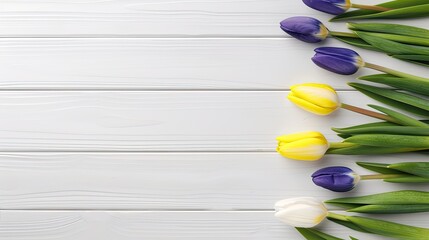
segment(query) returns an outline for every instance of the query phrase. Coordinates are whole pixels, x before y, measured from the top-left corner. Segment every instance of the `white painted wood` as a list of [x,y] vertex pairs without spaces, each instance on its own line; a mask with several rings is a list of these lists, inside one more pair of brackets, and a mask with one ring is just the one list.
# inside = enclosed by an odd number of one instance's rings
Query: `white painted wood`
[[[262,90],[271,89],[286,90],[293,84],[305,82],[322,82],[327,83],[338,89],[351,89],[345,84],[355,77],[372,73],[368,70],[361,70],[354,76],[341,76],[321,69],[312,63],[313,49],[320,45],[311,45],[291,39],[212,39],[185,39],[181,38],[165,39],[84,39],[33,38],[27,39],[15,38],[13,39],[0,39],[0,64],[3,68],[0,72],[0,89],[120,89],[124,90],[185,89],[249,89]],[[368,61],[423,76],[429,76],[426,68],[403,62],[388,57],[383,54],[359,49],[360,54]],[[331,39],[329,45],[348,46]]]
[[[171,1],[167,0],[122,0],[118,1],[110,0],[105,1],[93,0],[82,1],[78,0],[13,0],[0,2],[0,36],[16,36],[137,36],[258,36],[284,36],[278,26],[280,21],[288,17],[299,15],[311,15],[326,22],[332,16],[311,9],[304,5],[301,0],[198,0],[194,1],[184,0]],[[424,19],[400,22],[429,27]],[[360,0],[359,3],[366,4],[371,4],[384,2],[384,0]],[[343,23],[337,24],[327,24],[335,30],[345,28]]]
[[284,198],[307,196],[312,196],[324,200],[345,196],[355,196],[404,189],[429,190],[428,184],[392,184],[379,181],[362,181],[354,191],[344,194],[334,193],[315,186],[311,181],[311,174],[322,167],[335,165],[348,166],[360,174],[372,173],[356,165],[355,160],[392,163],[411,160],[420,161],[425,157],[421,155],[399,155],[364,159],[360,157],[328,156],[317,162],[303,162],[284,159],[276,153],[104,153],[32,153],[0,153],[0,182],[9,184],[0,185],[0,210],[21,209],[33,210],[40,209],[75,210],[79,209],[118,210],[227,210],[272,209],[275,202]]
[[[334,126],[342,127],[374,121],[374,119],[344,110],[327,117],[318,116],[305,112],[285,99],[288,92],[242,91],[190,91],[166,92],[76,91],[8,91],[0,93],[0,151],[273,151],[276,145],[275,136],[300,131],[317,130],[326,134],[328,138],[334,140],[334,133],[328,129]],[[343,102],[363,106],[371,101],[360,93],[354,92],[339,92]]]
[[[124,240],[151,239],[228,239],[276,240],[289,239],[303,239],[293,228],[284,225],[274,218],[272,212],[182,212],[106,212],[76,211],[72,212],[62,211],[3,211],[0,221],[0,238],[11,240],[33,240],[46,239],[77,240],[107,239]],[[321,228],[327,232],[345,238],[352,234],[360,239],[384,240],[385,238],[355,232],[326,221]],[[428,226],[422,214],[406,215],[388,217],[398,222],[404,222],[420,226]]]

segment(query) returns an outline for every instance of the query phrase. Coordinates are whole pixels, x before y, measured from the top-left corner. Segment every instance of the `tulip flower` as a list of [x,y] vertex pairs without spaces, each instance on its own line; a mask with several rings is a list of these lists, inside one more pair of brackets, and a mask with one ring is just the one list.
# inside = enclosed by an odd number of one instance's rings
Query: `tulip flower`
[[368,5],[356,4],[352,4],[350,0],[303,0],[304,3],[308,6],[314,9],[327,13],[335,15],[337,15],[341,14],[345,12],[351,8],[356,8],[373,10],[383,12],[381,11],[385,11],[392,10],[389,8],[384,8],[386,7]]
[[346,192],[352,190],[359,181],[361,177],[355,173],[350,168],[338,166],[333,167],[329,167],[321,169],[312,174],[312,179],[315,184],[324,188],[337,192]]
[[316,226],[326,218],[328,214],[328,211],[324,204],[316,199],[311,197],[301,197],[297,198],[286,199],[279,201],[275,205],[275,215],[278,219],[287,224],[295,227],[310,228]]
[[287,158],[298,160],[314,161],[321,159],[329,148],[329,144],[325,137],[321,133],[317,132],[302,132],[300,133],[290,134],[277,137],[278,144],[277,151],[283,156]]
[[429,173],[425,170],[429,168],[429,163],[423,162],[408,162],[392,164],[366,163],[361,162],[356,163],[360,166],[379,173],[380,174],[363,175],[359,175],[349,168],[341,166],[327,167],[319,170],[312,174],[312,180],[316,185],[335,192],[346,192],[351,190],[362,180],[384,180],[385,182],[396,183],[429,183]]
[[318,115],[327,115],[331,113],[340,107],[340,103],[336,91],[330,86],[325,84],[311,83],[304,84],[298,84],[291,87],[291,91],[289,95],[288,94],[288,99],[295,104],[303,109]]
[[296,16],[298,17],[293,17],[283,20],[280,24],[281,29],[290,35],[302,41],[310,43],[315,43],[320,42],[326,39],[329,34],[328,29],[318,20],[314,18],[308,17]]
[[288,99],[299,107],[309,112],[319,115],[328,115],[330,114],[339,108],[342,108],[354,112],[368,116],[396,123],[398,123],[398,121],[387,115],[368,110],[340,102],[337,94],[335,90],[330,86],[326,84],[312,83],[305,83],[291,86],[291,91],[289,95],[288,94]]
[[350,75],[356,73],[359,69],[359,68],[363,67],[365,63],[358,53],[350,49],[343,48],[329,47],[321,47],[315,49],[316,54],[313,56],[312,60],[316,65],[332,72],[344,75]]

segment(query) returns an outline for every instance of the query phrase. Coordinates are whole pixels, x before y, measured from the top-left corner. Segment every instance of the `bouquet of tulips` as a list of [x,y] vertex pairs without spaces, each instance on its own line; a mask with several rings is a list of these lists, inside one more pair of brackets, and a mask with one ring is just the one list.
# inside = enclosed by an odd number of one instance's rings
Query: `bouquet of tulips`
[[[360,68],[370,68],[381,73],[357,78],[368,83],[348,83],[356,90],[388,107],[370,104],[368,109],[358,107],[341,101],[335,89],[328,85],[317,83],[305,83],[292,86],[288,98],[292,103],[305,110],[318,115],[329,115],[340,108],[377,119],[379,121],[343,128],[332,128],[343,141],[330,143],[321,132],[313,131],[295,133],[279,136],[278,140],[277,152],[286,158],[298,160],[313,161],[321,159],[327,154],[360,155],[389,154],[411,152],[426,152],[429,148],[429,78],[415,75],[367,62],[355,50],[333,47],[320,47],[315,49],[315,54],[312,60],[317,66],[337,74],[350,75],[357,73]],[[397,214],[423,212],[429,212],[429,192],[417,191],[397,191],[365,196],[332,199],[323,202],[311,197],[284,199],[275,204],[275,214],[281,221],[294,227],[307,239],[312,240],[320,239],[331,240],[341,239],[313,228],[325,219],[357,231],[399,239],[412,240],[420,240],[429,239],[429,229],[386,221],[381,219],[339,213],[328,209],[328,204],[352,213],[379,214]],[[339,32],[331,31],[317,19],[306,17],[292,17],[281,22],[281,29],[297,39],[311,43],[321,42],[329,36],[358,47],[385,53],[396,58],[429,67],[429,30],[405,25],[382,23],[348,23],[349,32]],[[429,162],[406,162],[387,164],[358,161],[357,165],[376,173],[363,176],[345,166],[333,166],[320,169],[311,175],[312,180],[316,185],[335,192],[343,192],[352,191],[362,180],[381,180],[391,183],[429,184]],[[348,0],[302,0],[305,4],[317,10],[336,15],[332,20],[400,18],[429,16],[429,0],[396,0],[377,5],[364,5],[352,3]],[[349,11],[350,7],[359,10]]]

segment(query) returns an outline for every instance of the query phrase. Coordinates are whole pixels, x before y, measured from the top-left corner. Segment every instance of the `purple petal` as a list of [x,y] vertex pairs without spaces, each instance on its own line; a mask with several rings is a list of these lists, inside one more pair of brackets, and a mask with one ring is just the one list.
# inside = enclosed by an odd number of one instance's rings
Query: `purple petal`
[[303,0],[304,3],[308,6],[314,9],[327,13],[335,15],[338,15],[343,13],[348,10],[345,6],[347,5],[346,0]]
[[360,67],[360,63],[357,62],[360,57],[355,51],[349,49],[343,48],[326,47],[316,48],[315,51],[316,53],[312,59],[314,63],[320,67],[332,72],[344,75],[350,75],[356,73]]
[[316,185],[337,192],[346,192],[352,190],[355,186],[355,180],[354,173],[351,169],[344,167],[327,167],[329,168],[324,168],[317,171],[312,175],[313,181]]
[[320,34],[321,27],[323,24],[318,20],[314,18],[308,17],[296,16],[298,17],[293,17],[283,20],[280,24],[280,28],[290,35],[302,41],[312,43],[316,43],[322,41],[327,37],[319,36],[317,35]]

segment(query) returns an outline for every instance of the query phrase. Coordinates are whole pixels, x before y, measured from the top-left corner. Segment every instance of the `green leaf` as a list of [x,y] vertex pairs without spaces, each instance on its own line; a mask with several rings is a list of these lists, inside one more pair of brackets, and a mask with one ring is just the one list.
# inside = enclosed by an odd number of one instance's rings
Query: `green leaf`
[[390,40],[376,36],[374,36],[374,34],[357,31],[354,32],[363,40],[376,48],[377,48],[389,54],[402,55],[408,54],[421,55],[429,55],[429,47],[426,47],[411,45],[400,43]]
[[359,38],[348,37],[338,36],[332,36],[336,39],[343,42],[351,45],[354,46],[370,50],[374,51],[378,51],[382,52],[381,50],[371,45]]
[[[394,107],[398,108],[421,115],[427,116],[429,112],[429,100],[412,95],[405,93],[400,92],[390,89],[383,88],[357,83],[349,83],[349,85],[368,96],[383,103],[390,105]],[[417,111],[415,108],[421,109],[421,111]]]
[[415,18],[429,16],[429,4],[425,4],[419,5],[414,5],[407,7],[396,8],[391,10],[382,12],[376,11],[360,13],[356,13],[356,11],[352,11],[347,14],[341,14],[330,20],[333,21],[343,20],[358,19],[387,19],[410,18]]
[[384,127],[366,127],[351,129],[332,128],[332,130],[345,136],[349,136],[361,134],[384,134],[405,135],[428,136],[429,136],[429,129],[425,128],[418,127],[400,126],[388,126]]
[[325,201],[327,203],[343,203],[350,204],[373,205],[429,205],[429,192],[408,190],[404,190],[402,191],[398,191],[375,194],[365,196],[355,197],[338,198]]
[[353,216],[347,216],[348,220],[361,228],[371,233],[394,238],[398,239],[409,240],[421,240],[426,239],[429,235],[429,228],[423,228],[406,225],[375,219],[363,217]]
[[353,143],[361,145],[379,147],[402,148],[422,148],[429,149],[429,136],[419,136],[401,135],[379,134],[362,134],[360,135],[355,135],[351,137],[344,140],[346,142]]
[[390,109],[380,106],[369,104],[368,106],[379,111],[384,113],[396,120],[399,123],[403,125],[413,126],[418,127],[425,128],[429,128],[429,125],[418,120],[413,118],[406,115]]
[[389,154],[396,153],[413,152],[425,150],[429,149],[429,148],[405,148],[383,147],[377,147],[369,146],[357,145],[357,146],[335,149],[328,149],[327,154],[351,155],[370,155]]
[[392,55],[392,57],[402,60],[418,64],[425,66],[429,66],[429,56],[425,55]]
[[411,45],[422,46],[429,46],[429,38],[425,38],[408,36],[392,34],[380,33],[365,32],[365,34],[392,41]]
[[417,37],[422,38],[428,38],[429,40],[429,30],[427,29],[412,26],[396,24],[382,23],[347,23],[348,28],[351,30],[356,30],[373,32],[382,33],[395,34],[400,35]]
[[364,230],[366,229],[361,228],[357,225],[349,221],[344,221],[332,218],[328,216],[328,220],[332,221],[333,222],[344,226],[353,230],[354,230],[365,233],[369,233],[371,232]]
[[391,169],[389,169],[389,164],[372,163],[368,162],[356,162],[356,164],[366,169],[383,174],[401,174],[402,172],[397,170]]
[[[403,78],[388,74],[374,74],[376,75],[371,75],[359,77],[358,79],[371,82],[378,83],[386,85],[408,91],[429,96],[429,81],[418,80],[414,79]],[[429,60],[429,56],[427,56],[428,58],[428,62]]]
[[364,205],[359,207],[353,208],[346,210],[349,212],[363,213],[372,214],[394,214],[411,213],[428,212],[429,210],[429,206],[428,204],[424,205],[386,205],[382,204],[384,205]]
[[343,239],[332,236],[317,230],[313,228],[295,228],[308,240],[343,240]]
[[[410,0],[406,1],[402,0],[396,0],[388,2],[380,4],[376,5],[388,8],[399,9],[401,8],[413,6],[427,4],[427,0]],[[338,15],[330,20],[333,21],[337,21],[351,19],[358,17],[361,17],[372,14],[379,13],[379,11],[369,10],[356,10],[354,11],[350,11],[343,14]]]
[[407,173],[425,178],[429,178],[429,162],[406,162],[404,163],[398,163],[389,165],[389,168],[392,169]]
[[427,183],[429,182],[429,178],[425,178],[416,176],[409,175],[411,176],[398,177],[394,178],[388,178],[383,180],[384,182],[395,183]]
[[350,239],[353,240],[360,240],[356,238],[355,238],[351,236],[350,235]]

